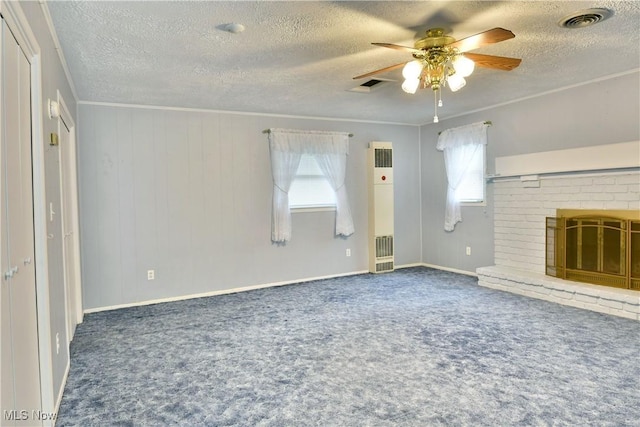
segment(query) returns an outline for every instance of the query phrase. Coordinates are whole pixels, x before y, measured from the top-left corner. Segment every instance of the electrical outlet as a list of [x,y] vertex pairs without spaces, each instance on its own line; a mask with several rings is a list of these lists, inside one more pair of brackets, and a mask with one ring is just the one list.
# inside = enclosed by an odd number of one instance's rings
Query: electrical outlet
[[349,257],[351,256],[351,249],[346,249],[346,256]]
[[466,255],[469,256],[471,255],[471,248],[472,247],[468,246],[466,248]]
[[155,271],[153,270],[148,270],[147,273],[147,280],[154,280],[155,278]]

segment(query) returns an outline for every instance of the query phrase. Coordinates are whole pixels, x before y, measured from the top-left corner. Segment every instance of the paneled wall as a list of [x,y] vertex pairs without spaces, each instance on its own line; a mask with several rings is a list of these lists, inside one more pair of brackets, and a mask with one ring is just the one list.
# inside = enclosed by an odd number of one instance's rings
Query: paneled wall
[[[439,131],[449,128],[480,121],[490,120],[494,123],[488,130],[487,161],[488,174],[495,172],[495,157],[633,141],[640,141],[640,95],[640,73],[633,72],[505,105],[423,126],[421,130],[422,222],[422,240],[423,262],[448,268],[474,272],[477,267],[494,265],[494,213],[499,213],[501,208],[494,203],[494,184],[488,183],[488,199],[486,207],[462,207],[462,221],[452,233],[443,230],[447,182],[443,154],[435,149]],[[465,255],[465,246],[472,246],[471,256]],[[451,98],[450,102],[455,102],[455,96],[464,96],[463,90]]]
[[[420,263],[419,127],[410,126],[276,117],[203,111],[142,108],[89,104],[79,106],[80,131],[79,144],[79,168],[84,299],[84,309],[92,309],[283,282],[363,271],[367,270],[367,239],[366,146],[372,140],[392,141],[394,146],[397,264]],[[356,232],[348,238],[334,237],[334,211],[293,213],[292,240],[285,245],[273,245],[270,240],[272,183],[267,136],[261,130],[272,127],[353,132],[348,160],[347,185]],[[147,280],[147,270],[155,269],[155,280]],[[351,257],[346,257],[346,249],[351,249]]]

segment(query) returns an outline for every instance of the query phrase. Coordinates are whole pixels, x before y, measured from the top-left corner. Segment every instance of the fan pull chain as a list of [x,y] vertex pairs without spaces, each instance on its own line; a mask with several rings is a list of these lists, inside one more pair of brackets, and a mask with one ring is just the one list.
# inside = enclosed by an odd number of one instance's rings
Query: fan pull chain
[[439,95],[438,106],[441,107],[443,106],[443,104],[441,96],[442,91],[440,90],[438,90]]
[[438,107],[438,91],[434,91],[434,106],[435,114],[433,120],[434,123],[438,123],[439,121],[437,113]]

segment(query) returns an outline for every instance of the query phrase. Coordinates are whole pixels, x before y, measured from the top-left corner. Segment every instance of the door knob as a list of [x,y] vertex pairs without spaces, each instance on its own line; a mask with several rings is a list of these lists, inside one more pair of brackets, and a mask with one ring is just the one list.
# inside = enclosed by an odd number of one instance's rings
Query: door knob
[[15,266],[8,271],[4,273],[4,279],[7,280],[11,279],[14,275],[18,273],[18,268],[19,267]]

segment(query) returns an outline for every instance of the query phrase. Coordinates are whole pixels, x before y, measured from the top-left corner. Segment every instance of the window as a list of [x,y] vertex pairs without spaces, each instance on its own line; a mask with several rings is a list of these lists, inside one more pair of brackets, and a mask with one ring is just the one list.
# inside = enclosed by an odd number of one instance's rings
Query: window
[[462,221],[461,208],[461,203],[470,203],[476,205],[485,205],[485,181],[484,177],[485,163],[485,147],[487,143],[487,133],[486,129],[490,122],[480,122],[443,131],[439,135],[436,148],[444,153],[444,160],[447,178],[447,193],[444,229],[448,231],[453,231],[457,223]]
[[461,179],[461,181],[456,190],[455,196],[458,201],[465,204],[485,204],[485,161],[486,145],[478,145],[469,162],[469,164]]
[[315,159],[311,154],[303,154],[295,177],[291,185],[289,193],[289,207],[293,209],[326,208],[335,208],[336,204],[335,196],[335,192],[325,177]]
[[[346,132],[307,131],[279,129],[269,129],[269,137],[273,182],[271,241],[283,245],[291,239],[291,206],[311,206],[316,209],[321,206],[335,206],[335,236],[349,236],[355,232],[345,184],[349,137]],[[308,188],[314,182],[322,187],[325,182],[332,189],[320,190]],[[291,188],[297,180],[296,187],[302,182],[302,188],[294,189],[292,203],[290,203]],[[329,200],[321,194],[334,196],[336,200]],[[306,156],[314,156],[304,161],[301,169],[301,159]],[[300,197],[313,197],[301,202]],[[323,174],[321,182],[319,174]]]

